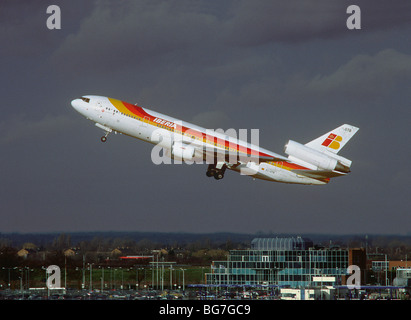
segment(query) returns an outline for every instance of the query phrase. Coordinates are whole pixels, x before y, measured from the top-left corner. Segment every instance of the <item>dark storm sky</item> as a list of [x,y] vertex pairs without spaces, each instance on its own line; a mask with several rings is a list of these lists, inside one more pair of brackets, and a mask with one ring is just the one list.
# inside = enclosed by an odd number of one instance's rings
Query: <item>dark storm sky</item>
[[[365,234],[378,233],[403,234],[411,232],[410,193],[411,10],[410,1],[274,1],[229,0],[225,1],[107,1],[1,1],[0,8],[1,117],[0,122],[0,232],[104,231],[111,230],[128,231],[245,232]],[[360,126],[360,130],[340,154],[353,160],[352,173],[325,186],[297,186],[256,180],[228,171],[222,181],[206,178],[206,165],[153,165],[150,156],[152,145],[121,135],[111,135],[105,145],[99,141],[102,131],[71,109],[70,100],[85,94],[97,94],[125,100],[209,128],[260,129],[260,146],[281,154],[288,138],[305,143],[344,123]],[[347,30],[347,8],[352,3],[361,7],[362,30]],[[62,30],[47,30],[47,5],[60,5]]]

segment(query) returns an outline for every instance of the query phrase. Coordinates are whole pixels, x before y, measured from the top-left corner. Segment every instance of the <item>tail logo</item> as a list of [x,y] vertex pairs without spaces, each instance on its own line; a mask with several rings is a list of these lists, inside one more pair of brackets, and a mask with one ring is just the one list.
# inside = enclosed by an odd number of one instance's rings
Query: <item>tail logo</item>
[[342,141],[342,137],[335,134],[330,134],[324,141],[322,144],[324,146],[328,147],[332,149],[337,150],[340,148],[340,142]]

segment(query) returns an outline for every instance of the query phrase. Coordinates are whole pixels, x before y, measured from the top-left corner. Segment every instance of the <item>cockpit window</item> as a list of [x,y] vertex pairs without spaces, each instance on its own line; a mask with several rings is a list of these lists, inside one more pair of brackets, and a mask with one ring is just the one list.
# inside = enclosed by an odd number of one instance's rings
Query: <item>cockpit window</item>
[[89,103],[90,99],[85,97],[81,97],[82,100],[88,103]]

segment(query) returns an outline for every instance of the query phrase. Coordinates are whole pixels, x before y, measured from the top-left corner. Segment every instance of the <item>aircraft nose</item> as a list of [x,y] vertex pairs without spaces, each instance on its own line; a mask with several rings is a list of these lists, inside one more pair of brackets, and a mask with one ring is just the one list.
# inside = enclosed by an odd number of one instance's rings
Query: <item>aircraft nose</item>
[[80,112],[81,103],[81,99],[75,99],[71,101],[71,104],[74,109],[79,112]]

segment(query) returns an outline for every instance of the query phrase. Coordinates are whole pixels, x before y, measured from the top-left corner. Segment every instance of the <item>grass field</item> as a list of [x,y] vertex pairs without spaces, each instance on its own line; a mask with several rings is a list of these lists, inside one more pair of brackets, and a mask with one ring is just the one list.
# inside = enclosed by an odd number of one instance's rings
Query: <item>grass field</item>
[[[169,265],[157,268],[147,267],[129,267],[125,268],[119,267],[104,267],[92,265],[91,268],[88,264],[84,269],[79,267],[73,268],[60,268],[60,281],[61,287],[80,289],[137,289],[159,288],[170,289],[170,285],[174,289],[182,288],[183,285],[205,283],[205,274],[210,272],[210,267],[190,266],[174,266],[170,269]],[[4,289],[9,288],[13,290],[46,287],[46,277],[58,277],[58,272],[46,275],[46,267],[36,268],[29,268],[14,268],[9,271],[10,277],[0,282],[1,288]]]

